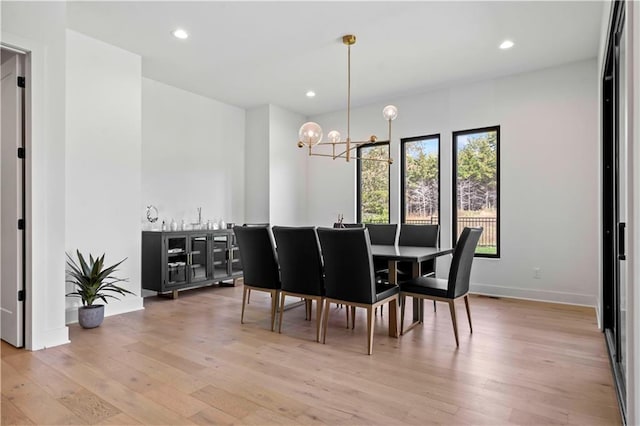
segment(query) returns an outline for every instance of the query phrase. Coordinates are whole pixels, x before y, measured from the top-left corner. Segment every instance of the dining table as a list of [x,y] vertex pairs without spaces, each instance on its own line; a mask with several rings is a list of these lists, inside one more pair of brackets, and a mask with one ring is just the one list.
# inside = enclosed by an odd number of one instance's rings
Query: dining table
[[[454,248],[431,247],[405,246],[397,245],[371,245],[371,251],[374,259],[383,260],[388,262],[389,275],[388,278],[390,284],[398,284],[398,277],[397,262],[412,262],[412,277],[415,278],[422,275],[421,266],[422,262],[453,253]],[[423,300],[413,299],[413,325],[422,320]],[[397,318],[390,318],[390,325],[389,336],[398,335],[391,323],[395,323],[397,328]]]

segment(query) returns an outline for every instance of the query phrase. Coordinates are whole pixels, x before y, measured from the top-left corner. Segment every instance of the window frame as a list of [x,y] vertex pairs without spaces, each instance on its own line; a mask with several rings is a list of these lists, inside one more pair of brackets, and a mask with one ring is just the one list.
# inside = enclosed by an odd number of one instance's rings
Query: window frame
[[458,221],[457,212],[457,169],[457,158],[458,152],[457,141],[457,137],[472,134],[495,131],[496,133],[496,254],[478,253],[474,253],[474,257],[478,257],[499,259],[501,254],[500,229],[501,216],[500,207],[500,129],[500,125],[493,126],[489,126],[452,132],[452,203],[452,247],[455,247],[457,240],[457,225]]
[[[358,159],[356,161],[356,223],[362,223],[361,186],[361,164],[362,160],[360,160],[361,156],[361,149],[386,145],[389,151],[389,156],[391,147],[389,141],[380,141],[373,143],[368,143],[365,145],[358,146],[356,150],[356,155]],[[391,219],[391,164],[389,164],[388,171],[388,184],[387,188],[388,194],[388,210],[389,214],[387,223],[390,223]]]
[[401,210],[400,215],[400,223],[402,224],[406,223],[406,206],[405,187],[406,155],[405,144],[418,141],[437,138],[438,144],[438,221],[441,226],[441,211],[442,191],[441,184],[442,180],[441,175],[442,172],[441,167],[441,134],[439,133],[428,135],[405,138],[401,138],[400,147],[401,151],[400,180],[400,206]]

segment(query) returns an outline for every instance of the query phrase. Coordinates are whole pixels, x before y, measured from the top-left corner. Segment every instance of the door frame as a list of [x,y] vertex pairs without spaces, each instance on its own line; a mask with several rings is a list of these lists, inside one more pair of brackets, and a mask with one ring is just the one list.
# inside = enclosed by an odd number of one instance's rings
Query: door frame
[[[19,300],[19,292],[24,293],[26,285],[26,280],[25,276],[26,272],[26,231],[23,227],[22,232],[18,233],[18,240],[21,240],[19,244],[21,253],[19,254],[20,270],[18,273],[20,284],[17,297],[19,302],[23,302],[19,310],[21,329],[18,333],[22,335],[17,340],[22,345],[17,348],[25,348],[26,327],[25,323],[26,311],[26,302]],[[20,198],[20,204],[19,208],[21,216],[15,218],[14,226],[18,226],[18,219],[25,220],[26,188],[25,178],[26,176],[26,159],[23,158],[20,168],[21,179],[14,185],[19,186],[18,191]],[[18,149],[22,148],[24,152],[26,145],[26,87],[23,86],[21,93],[22,100],[19,105],[20,127],[19,133],[20,139],[20,145]],[[15,54],[16,59],[19,63],[17,76],[25,78],[29,77],[26,67],[27,53],[19,49],[17,49],[1,44],[0,49],[5,52],[10,52]],[[12,154],[17,157],[19,151]]]
[[[602,251],[602,325],[616,389],[617,398],[623,421],[626,425],[627,415],[626,399],[627,395],[626,378],[619,364],[619,313],[619,277],[617,249],[619,243],[618,228],[619,210],[618,212],[619,139],[618,122],[619,112],[618,107],[619,95],[618,88],[619,54],[618,47],[620,39],[620,33],[625,23],[625,1],[614,1],[611,11],[603,61],[602,73],[600,77],[602,84],[601,108],[602,138],[602,221],[601,225]],[[625,355],[627,363],[634,362]],[[633,219],[629,215],[627,223]],[[629,240],[625,246],[629,247]]]
[[32,268],[32,190],[32,163],[31,158],[32,134],[32,50],[21,47],[2,40],[0,47],[24,55],[23,71],[26,81],[26,86],[24,90],[23,109],[23,146],[26,153],[23,165],[23,218],[25,222],[23,233],[23,244],[22,269],[23,289],[25,296],[23,311],[23,348],[29,350],[33,348],[33,305]]

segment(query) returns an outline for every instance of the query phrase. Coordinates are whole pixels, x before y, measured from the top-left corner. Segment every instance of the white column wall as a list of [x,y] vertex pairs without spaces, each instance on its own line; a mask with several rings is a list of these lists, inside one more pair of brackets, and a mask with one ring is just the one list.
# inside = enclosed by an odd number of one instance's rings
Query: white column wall
[[[122,259],[128,258],[119,268],[118,277],[129,279],[121,285],[136,294],[123,296],[120,301],[110,301],[105,308],[105,316],[142,308],[141,285],[141,241],[139,208],[141,197],[141,59],[138,55],[67,29],[66,154],[66,251],[74,254],[77,248],[85,255],[106,253],[105,263],[110,265]],[[78,299],[68,299],[67,322],[76,320]],[[68,291],[74,287],[68,283]]]
[[247,223],[269,223],[270,206],[269,159],[269,105],[265,105],[247,110],[246,115],[245,165],[245,217]]
[[[496,125],[501,125],[500,157],[501,259],[477,258],[474,263],[472,291],[500,296],[508,296],[595,306],[598,292],[598,236],[594,230],[598,220],[598,124],[596,59],[538,71],[526,73],[395,99],[352,110],[352,139],[364,140],[372,133],[385,140],[386,123],[380,114],[384,105],[391,102],[399,108],[399,117],[393,122],[391,184],[391,222],[399,221],[400,138],[441,133],[441,183],[442,245],[451,245],[452,168],[451,141],[453,131]],[[308,161],[308,221],[320,225],[332,223],[338,213],[343,213],[346,221],[356,220],[355,163],[312,157]],[[342,111],[313,117],[326,131],[335,128],[345,135],[346,113]],[[443,259],[438,261],[438,276],[447,276],[448,261]],[[533,268],[540,268],[540,279],[533,278]]]
[[305,120],[304,116],[286,110],[274,105],[269,105],[269,112],[269,216],[271,225],[298,226],[306,224],[307,210],[306,181],[307,177],[306,168],[306,154],[296,147],[297,142],[296,138],[298,129]]
[[68,329],[65,324],[65,261],[64,257],[65,213],[65,51],[66,4],[62,2],[1,2],[2,42],[29,51],[28,67],[31,71],[31,81],[27,83],[27,125],[31,132],[27,135],[26,184],[27,205],[26,212],[27,251],[28,255],[26,279],[26,300],[25,347],[34,350],[58,345],[68,342]]

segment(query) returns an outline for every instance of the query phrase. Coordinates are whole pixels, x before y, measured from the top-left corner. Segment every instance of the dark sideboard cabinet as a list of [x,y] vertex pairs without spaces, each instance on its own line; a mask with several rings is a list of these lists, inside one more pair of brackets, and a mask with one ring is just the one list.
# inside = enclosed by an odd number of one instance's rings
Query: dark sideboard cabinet
[[231,285],[235,285],[235,279],[242,277],[242,270],[237,246],[233,230],[193,230],[189,231],[142,231],[142,288],[164,294],[171,294],[175,299],[179,290],[210,285],[218,283],[222,284],[226,281],[232,281]]

